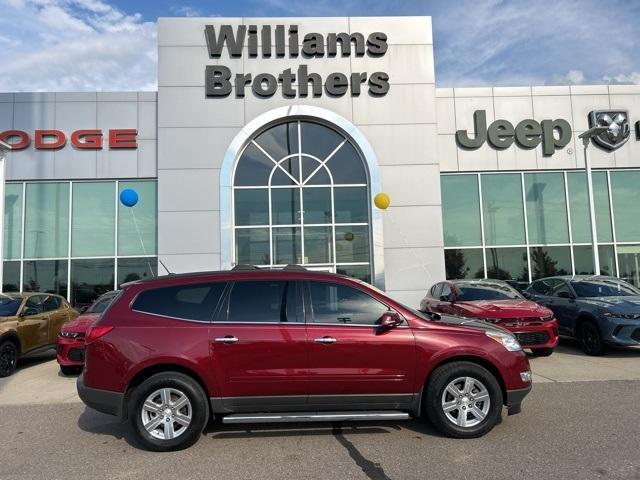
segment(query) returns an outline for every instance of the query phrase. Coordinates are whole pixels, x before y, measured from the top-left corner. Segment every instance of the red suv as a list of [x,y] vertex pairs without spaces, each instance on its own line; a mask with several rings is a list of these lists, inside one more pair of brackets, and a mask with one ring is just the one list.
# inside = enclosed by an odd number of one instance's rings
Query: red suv
[[383,292],[354,278],[291,267],[280,270],[261,270],[236,267],[233,271],[176,275],[129,283],[86,334],[86,366],[77,383],[81,400],[96,410],[128,419],[144,447],[159,451],[182,449],[196,442],[212,414],[226,423],[380,420],[401,420],[425,415],[444,434],[454,437],[478,437],[490,431],[499,419],[505,404],[509,414],[519,413],[522,400],[531,388],[531,374],[528,361],[515,337],[504,329],[482,322],[419,312],[388,298]]

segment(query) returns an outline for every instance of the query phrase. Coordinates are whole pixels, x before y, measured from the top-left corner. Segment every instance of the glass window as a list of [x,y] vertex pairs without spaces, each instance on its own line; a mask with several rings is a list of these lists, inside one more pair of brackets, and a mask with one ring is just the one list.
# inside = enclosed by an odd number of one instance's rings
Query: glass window
[[[481,246],[480,206],[478,190],[477,175],[443,175],[441,179],[441,188],[443,217],[444,243],[445,247],[458,246]],[[454,278],[465,278],[463,277],[450,277]]]
[[484,278],[484,271],[482,249],[445,249],[445,266],[447,279],[463,279]]
[[141,258],[120,258],[117,260],[118,272],[118,277],[117,282],[118,288],[124,283],[143,279],[152,278],[157,276],[157,257],[143,257]]
[[486,253],[487,273],[487,278],[502,280],[515,280],[528,283],[528,275],[527,256],[525,248],[488,248]]
[[260,265],[266,265],[270,264],[270,255],[269,232],[269,228],[253,228],[251,229],[236,229],[235,234],[235,256],[237,264]]
[[103,313],[107,308],[113,301],[117,296],[117,294],[106,294],[101,297],[93,304],[91,306],[86,312],[89,313]]
[[37,261],[24,261],[24,277],[23,290],[28,292],[32,291],[39,292],[54,293],[66,297],[67,293],[68,260],[39,260]]
[[257,186],[266,185],[270,174],[274,166],[274,162],[270,159],[254,144],[249,144],[243,152],[237,165],[234,177],[234,185],[239,186]]
[[618,245],[617,248],[618,253],[619,275],[620,278],[632,284],[637,287],[640,287],[640,245]]
[[295,283],[286,281],[266,281],[247,281],[235,282],[229,296],[228,316],[222,320],[237,323],[257,322],[266,323],[292,322],[296,321]]
[[485,241],[487,245],[519,245],[525,243],[524,226],[524,218],[521,188],[521,179],[519,174],[488,174],[481,175]]
[[182,319],[207,322],[211,320],[226,285],[224,282],[182,285],[147,290],[140,293],[133,304],[132,309],[138,311],[158,315]]
[[31,295],[26,301],[24,310],[30,310],[29,314],[32,315],[41,313],[44,311],[43,300],[44,297],[40,295]]
[[565,243],[569,242],[565,191],[563,173],[524,173],[527,215],[529,234],[529,243],[534,244]]
[[558,279],[546,279],[533,282],[530,288],[533,293],[538,295],[549,296],[554,288],[560,285],[562,281]]
[[[571,218],[572,238],[573,242],[580,243],[591,241],[586,181],[586,176],[584,172],[567,172],[567,179]],[[596,218],[596,226],[598,241],[602,242],[613,241],[607,179],[607,172],[593,172],[594,203]]]
[[336,268],[336,273],[343,275],[349,276],[363,281],[371,284],[371,269],[369,265],[338,265]]
[[67,257],[68,252],[69,192],[69,182],[63,183],[27,183],[26,187],[25,228],[25,258],[44,258]]
[[[575,272],[576,275],[594,275],[593,267],[592,245],[580,245],[573,247]],[[615,275],[615,255],[613,245],[600,245],[598,248],[600,260],[600,275]]]
[[305,258],[305,263],[333,263],[332,227],[306,227],[304,232]]
[[553,276],[562,275],[571,275],[572,271],[571,265],[570,246],[560,246],[558,247],[534,247],[530,248],[531,263],[532,271],[532,279],[536,279]]
[[574,295],[567,283],[562,281],[555,287],[551,293],[551,296],[561,298],[572,298]]
[[155,181],[133,181],[129,182],[119,182],[119,189],[118,196],[124,189],[134,189],[138,194],[138,203],[132,207],[127,207],[118,201],[118,255],[155,255],[157,251],[157,198]]
[[335,219],[336,223],[368,223],[368,196],[366,187],[341,187],[334,189],[335,207]]
[[359,262],[369,262],[369,230],[367,226],[341,226],[335,228],[336,250],[336,261],[340,263]]
[[610,279],[574,280],[570,282],[575,292],[578,297],[588,297],[625,296],[636,296],[640,295],[640,292],[627,283],[613,278]]
[[3,254],[5,259],[19,259],[21,255],[22,223],[22,215],[23,187],[22,183],[7,183],[5,186],[5,196],[4,237]]
[[451,287],[449,283],[442,283],[442,288],[439,297],[440,300],[445,302],[449,302],[451,299],[451,294],[452,292]]
[[616,234],[617,241],[622,242],[634,242],[640,240],[640,222],[638,222],[638,205],[640,205],[640,171],[612,171],[610,174],[612,193],[613,208],[615,220]]
[[461,301],[495,300],[514,299],[518,299],[523,298],[519,293],[506,283],[500,282],[490,282],[456,282],[456,300]]
[[268,190],[264,189],[239,189],[234,191],[234,200],[235,226],[269,225],[269,211]]
[[115,245],[115,182],[77,182],[73,184],[72,230],[72,256],[77,257],[102,256],[114,255]]
[[304,224],[325,224],[332,223],[331,188],[307,188],[303,190],[304,220]]
[[22,303],[22,298],[14,298],[6,296],[0,296],[0,316],[5,317],[9,317],[17,315],[19,309]]
[[[371,256],[369,220],[370,198],[365,164],[361,156],[345,135],[324,125],[306,121],[292,121],[269,128],[260,133],[238,159],[234,176],[234,212],[235,264],[246,263],[271,266],[288,264],[325,265],[328,269],[346,271],[350,275],[371,280]],[[245,230],[249,226],[266,228]],[[248,186],[262,188],[238,188]],[[334,224],[342,224],[337,229]]]
[[82,259],[82,260],[71,260],[71,302],[75,305],[88,305],[101,295],[114,289],[114,259]]
[[3,283],[2,287],[4,292],[20,292],[20,261],[4,261],[3,264]]
[[[272,223],[278,225],[286,225],[299,224],[301,221],[300,192],[300,188],[288,188],[284,189],[274,189],[271,191]],[[268,225],[268,219],[263,223]]]
[[379,323],[382,315],[390,308],[368,295],[353,288],[343,285],[320,282],[309,282],[311,302],[311,316],[314,323],[320,323],[374,325]]
[[282,265],[291,264],[298,264],[302,263],[302,243],[301,228],[282,227],[284,228],[273,228],[272,232],[273,238],[273,247],[274,263]]
[[43,297],[43,311],[46,312],[56,310],[60,308],[61,302],[60,298],[55,296],[49,296]]

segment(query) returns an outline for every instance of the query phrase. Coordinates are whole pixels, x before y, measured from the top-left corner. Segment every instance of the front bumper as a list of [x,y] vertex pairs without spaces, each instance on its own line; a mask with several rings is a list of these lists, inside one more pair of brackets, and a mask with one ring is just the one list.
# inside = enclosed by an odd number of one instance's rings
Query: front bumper
[[84,347],[84,338],[81,342],[75,339],[69,339],[58,336],[56,350],[56,358],[59,365],[67,366],[80,367],[84,366],[84,356],[85,352]]
[[603,340],[608,344],[620,346],[633,346],[640,345],[640,321],[633,319],[614,318],[616,317],[601,321],[602,328]]
[[517,337],[523,348],[554,348],[559,342],[559,334],[557,320],[553,319],[542,324],[543,325],[503,326]]
[[533,387],[529,386],[523,389],[507,390],[506,393],[506,404],[508,412],[508,415],[513,415],[517,414],[521,412],[521,404],[526,395],[528,395],[532,388]]
[[87,406],[100,412],[116,416],[122,419],[124,411],[124,393],[116,392],[105,390],[91,388],[86,386],[83,379],[83,373],[77,378],[77,389],[79,397]]

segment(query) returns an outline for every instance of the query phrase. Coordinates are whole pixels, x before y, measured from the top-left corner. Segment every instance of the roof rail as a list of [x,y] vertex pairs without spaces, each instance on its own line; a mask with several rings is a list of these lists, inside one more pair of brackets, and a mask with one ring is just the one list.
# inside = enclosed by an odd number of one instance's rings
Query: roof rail
[[282,269],[285,271],[308,271],[306,270],[308,269],[303,266],[295,264],[288,264]]
[[257,266],[245,264],[239,264],[234,266],[231,270],[234,271],[243,271],[256,270],[260,269]]

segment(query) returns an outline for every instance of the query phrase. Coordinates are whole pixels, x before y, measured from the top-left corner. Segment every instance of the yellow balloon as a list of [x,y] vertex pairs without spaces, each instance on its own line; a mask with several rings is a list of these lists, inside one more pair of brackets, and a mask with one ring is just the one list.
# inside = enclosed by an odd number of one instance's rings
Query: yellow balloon
[[376,207],[382,210],[386,210],[389,207],[390,203],[390,197],[385,193],[378,193],[374,198],[374,203]]

